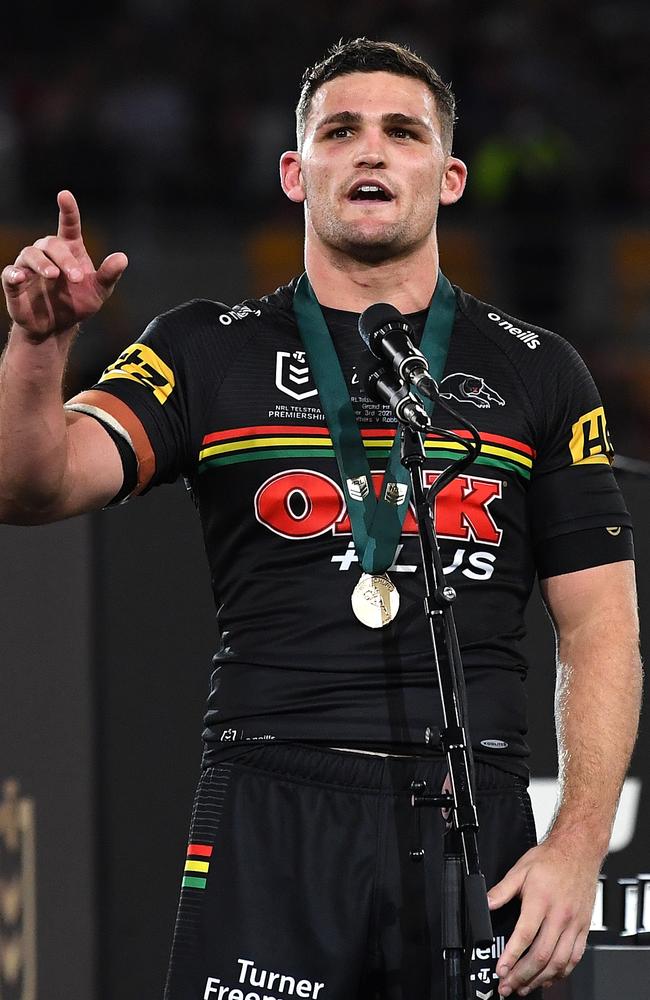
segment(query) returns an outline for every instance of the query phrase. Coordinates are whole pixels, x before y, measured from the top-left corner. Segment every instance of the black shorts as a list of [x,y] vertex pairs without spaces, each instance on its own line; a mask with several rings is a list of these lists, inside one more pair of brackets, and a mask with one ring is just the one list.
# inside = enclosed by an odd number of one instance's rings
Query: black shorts
[[[443,822],[439,808],[410,806],[410,784],[415,779],[426,779],[430,790],[441,789],[447,770],[441,758],[383,758],[295,744],[267,745],[227,751],[221,761],[203,772],[195,800],[165,1000],[442,1000],[444,994],[439,915]],[[489,889],[537,839],[525,783],[522,778],[478,761],[476,769],[480,856]],[[518,907],[515,901],[492,914],[495,938],[491,948],[476,949],[470,967],[475,998],[497,998],[496,962],[516,922]],[[418,862],[410,856],[423,848],[426,855]]]

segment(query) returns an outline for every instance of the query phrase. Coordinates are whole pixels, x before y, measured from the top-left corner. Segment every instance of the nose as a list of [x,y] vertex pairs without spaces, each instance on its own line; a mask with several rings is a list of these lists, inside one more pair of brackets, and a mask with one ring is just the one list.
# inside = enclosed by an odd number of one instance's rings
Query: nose
[[369,152],[361,154],[355,158],[355,167],[366,167],[372,169],[380,169],[385,167],[385,162],[382,155],[378,153]]
[[365,167],[373,169],[384,168],[386,165],[385,142],[385,137],[381,130],[370,129],[363,132],[359,138],[358,146],[355,152],[354,163],[356,167]]

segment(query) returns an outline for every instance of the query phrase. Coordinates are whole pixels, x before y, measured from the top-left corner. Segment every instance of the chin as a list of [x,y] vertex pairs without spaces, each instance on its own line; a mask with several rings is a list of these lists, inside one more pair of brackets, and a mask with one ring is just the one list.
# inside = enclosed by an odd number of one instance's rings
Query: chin
[[341,234],[336,246],[338,250],[355,260],[367,263],[380,263],[386,260],[407,255],[415,246],[414,242],[405,239],[403,233],[397,233],[394,230],[370,233],[358,232]]
[[375,240],[373,241],[355,242],[351,241],[337,247],[348,257],[361,263],[377,264],[402,255],[404,251],[402,247],[397,247],[393,241],[385,242]]

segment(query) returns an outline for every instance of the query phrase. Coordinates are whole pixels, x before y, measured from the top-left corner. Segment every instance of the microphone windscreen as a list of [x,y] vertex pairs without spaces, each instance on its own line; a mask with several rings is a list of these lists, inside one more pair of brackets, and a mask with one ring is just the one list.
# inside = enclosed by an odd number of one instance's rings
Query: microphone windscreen
[[395,321],[403,321],[403,316],[394,306],[388,303],[378,303],[369,307],[360,315],[358,324],[359,334],[370,351],[375,353],[374,344],[374,334],[384,326]]

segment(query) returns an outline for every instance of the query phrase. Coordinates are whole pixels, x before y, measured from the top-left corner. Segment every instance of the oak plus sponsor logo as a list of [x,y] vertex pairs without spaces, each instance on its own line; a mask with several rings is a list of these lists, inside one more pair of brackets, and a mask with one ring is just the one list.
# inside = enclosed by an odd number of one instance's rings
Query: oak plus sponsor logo
[[[352,539],[351,526],[343,490],[334,480],[322,473],[311,470],[296,469],[272,475],[259,487],[254,500],[255,515],[258,521],[275,534],[293,541],[314,538],[328,534],[338,538]],[[493,508],[502,498],[503,482],[499,480],[464,474],[449,483],[435,499],[435,520],[438,537],[468,544],[457,547],[444,571],[447,576],[457,572],[472,580],[488,580],[493,575],[497,549],[501,543],[504,531],[497,524]],[[338,564],[341,571],[348,570],[358,559],[351,540],[344,555],[333,555],[331,561]],[[418,530],[413,506],[409,503],[402,529],[402,537],[417,537]],[[396,564],[403,546],[399,545],[392,571],[415,572],[417,566]],[[378,496],[382,488],[383,471],[372,471],[374,493]],[[423,476],[425,490],[438,478],[439,472],[427,470]]]
[[325,1000],[325,994],[321,995],[326,983],[312,979],[257,967],[252,959],[237,958],[238,969],[235,973],[237,986],[232,983],[223,983],[221,977],[211,976],[207,978],[203,994],[203,1000],[285,1000],[290,997],[297,997],[303,1000]]
[[490,387],[481,376],[460,372],[447,375],[440,384],[440,396],[445,399],[451,399],[463,403],[470,403],[479,408],[490,408],[492,403],[498,406],[505,406],[505,401],[498,392]]
[[496,324],[524,344],[531,350],[537,349],[540,345],[540,340],[538,334],[533,331],[523,329],[518,327],[495,312],[489,312],[487,315],[489,320]]
[[[265,481],[255,494],[255,514],[258,521],[275,533],[289,539],[313,538],[328,532],[336,536],[351,535],[351,526],[343,492],[336,482],[324,474],[311,470],[297,469],[276,474]],[[503,532],[497,525],[491,510],[493,503],[502,497],[502,481],[472,475],[462,474],[446,486],[435,499],[434,513],[437,532],[440,538],[477,541],[492,546],[500,546]],[[405,535],[417,536],[417,524],[411,503],[401,533]],[[372,471],[372,480],[376,495],[380,493],[384,472]],[[426,471],[423,477],[425,490],[440,476],[438,472]]]
[[316,395],[317,391],[311,375],[304,351],[296,351],[292,352],[278,351],[276,355],[275,385],[279,390],[296,400],[301,401]]

